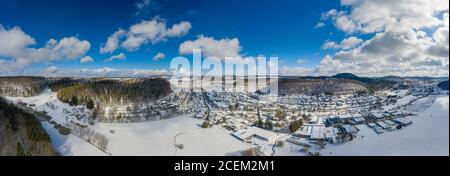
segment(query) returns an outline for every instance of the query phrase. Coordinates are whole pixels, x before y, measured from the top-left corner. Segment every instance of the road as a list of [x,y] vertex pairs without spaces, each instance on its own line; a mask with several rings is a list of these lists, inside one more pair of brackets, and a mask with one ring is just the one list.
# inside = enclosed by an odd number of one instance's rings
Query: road
[[208,102],[209,100],[205,91],[202,90],[203,96],[203,98],[204,102],[207,107],[208,111],[207,112],[207,116],[206,114],[205,120],[211,120],[209,119],[210,117],[210,113],[211,109],[209,104]]

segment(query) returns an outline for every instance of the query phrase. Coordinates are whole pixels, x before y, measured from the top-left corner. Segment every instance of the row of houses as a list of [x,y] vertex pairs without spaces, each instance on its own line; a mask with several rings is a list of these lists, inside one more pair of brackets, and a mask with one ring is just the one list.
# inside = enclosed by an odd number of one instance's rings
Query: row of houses
[[304,125],[292,135],[296,136],[295,137],[303,138],[314,141],[327,141],[331,143],[340,143],[344,140],[351,136],[355,135],[359,131],[355,126],[351,125],[344,125],[336,127],[327,127],[323,124],[308,124]]
[[232,134],[232,135],[240,140],[245,142],[257,144],[266,143],[274,143],[277,138],[277,136],[274,132],[257,127],[252,126],[254,127],[250,127],[242,129],[241,129],[233,133]]
[[387,132],[402,128],[402,127],[407,126],[412,124],[412,120],[404,118],[395,118],[397,119],[379,121],[371,123],[366,124],[378,134],[381,134],[387,131]]

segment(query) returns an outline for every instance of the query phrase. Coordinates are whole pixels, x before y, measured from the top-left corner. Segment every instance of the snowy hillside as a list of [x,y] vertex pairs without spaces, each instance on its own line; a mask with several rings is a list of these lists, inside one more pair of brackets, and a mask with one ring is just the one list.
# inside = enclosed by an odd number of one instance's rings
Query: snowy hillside
[[[116,123],[98,123],[91,126],[85,118],[76,118],[85,113],[76,111],[78,109],[82,109],[82,106],[73,107],[60,101],[56,97],[56,93],[47,90],[43,94],[33,97],[7,97],[10,101],[17,102],[21,102],[35,105],[35,109],[39,111],[45,111],[51,116],[53,121],[59,124],[67,126],[73,122],[84,125],[91,130],[103,135],[107,136],[109,142],[106,151],[103,151],[79,137],[73,134],[65,135],[60,134],[50,122],[42,122],[43,126],[51,138],[53,146],[61,155],[90,156],[127,155],[146,155],[151,156],[160,155],[164,156],[169,155],[214,155],[223,156],[229,153],[248,149],[253,147],[231,136],[227,130],[218,127],[207,129],[200,128],[202,121],[197,119],[186,117],[180,117],[164,120],[151,122],[122,124]],[[175,147],[182,145],[182,149]],[[75,115],[71,112],[79,112]]]

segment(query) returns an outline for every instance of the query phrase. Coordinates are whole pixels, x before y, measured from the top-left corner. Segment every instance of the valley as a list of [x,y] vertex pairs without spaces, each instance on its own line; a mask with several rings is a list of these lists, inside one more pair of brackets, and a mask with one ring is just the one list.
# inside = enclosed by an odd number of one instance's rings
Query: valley
[[[439,155],[448,153],[448,138],[440,132],[448,131],[448,109],[443,108],[448,102],[448,90],[443,90],[437,86],[442,80],[404,79],[390,82],[388,87],[381,89],[374,89],[355,78],[293,78],[280,78],[279,86],[280,94],[270,94],[259,92],[219,92],[215,89],[198,92],[189,91],[191,82],[172,91],[168,80],[157,78],[45,78],[42,90],[31,97],[21,93],[23,89],[15,89],[2,94],[10,103],[35,115],[47,134],[55,154],[74,156],[80,155],[111,156],[123,155],[170,156],[201,155],[212,156],[273,155],[390,155],[394,153],[401,153],[407,155]],[[434,148],[433,153],[422,150],[426,146]],[[369,150],[364,149],[369,144],[378,146]],[[405,151],[405,145],[415,145]]]

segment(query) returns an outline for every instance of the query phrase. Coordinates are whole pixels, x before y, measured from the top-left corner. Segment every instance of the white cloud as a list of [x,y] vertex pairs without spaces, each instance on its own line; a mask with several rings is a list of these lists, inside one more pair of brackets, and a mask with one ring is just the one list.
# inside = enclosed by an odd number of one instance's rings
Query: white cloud
[[46,75],[47,74],[53,74],[57,72],[58,70],[59,69],[55,66],[51,66],[49,67],[45,70]]
[[48,63],[53,61],[72,60],[81,58],[88,52],[91,46],[89,42],[85,40],[81,40],[76,37],[66,37],[59,40],[52,39],[48,40],[45,46],[40,48],[31,47],[36,44],[36,40],[24,32],[18,27],[7,29],[0,25],[0,59],[2,66],[7,63],[7,67],[3,67],[2,71],[10,72],[20,70],[32,64],[39,63]]
[[164,53],[159,53],[161,52],[157,53],[153,58],[153,61],[158,61],[165,58],[166,57]]
[[107,67],[102,67],[104,68],[94,69],[95,70],[83,69],[80,71],[85,72],[91,72],[95,73],[100,74],[108,73],[116,71],[117,70]]
[[108,38],[105,44],[101,47],[100,52],[101,53],[111,53],[117,49],[118,49],[119,45],[119,41],[126,33],[126,31],[122,29],[119,29],[110,36]]
[[106,62],[111,62],[115,60],[126,60],[126,55],[122,53],[120,53],[120,54],[112,56],[109,58],[104,61]]
[[135,4],[135,5],[138,10],[148,7],[152,1],[153,0],[142,0],[138,2]]
[[178,24],[173,25],[172,28],[168,29],[167,32],[167,36],[170,37],[180,37],[186,35],[192,27],[191,23],[186,21],[184,21]]
[[41,73],[42,76],[46,76],[69,77],[139,77],[160,76],[170,76],[171,72],[163,69],[161,70],[156,70],[134,69],[129,70],[125,69],[115,69],[107,67],[102,67],[104,68],[90,69],[86,69],[68,70],[52,72],[45,72]]
[[156,4],[157,3],[152,0],[141,0],[135,3],[136,11],[134,15],[137,16],[143,13],[148,8],[152,6],[155,6]]
[[332,41],[328,41],[326,42],[322,45],[322,49],[334,49],[339,48],[339,46],[336,42]]
[[317,74],[317,68],[298,67],[288,67],[286,66],[279,69],[279,74],[285,76],[319,76],[321,75]]
[[357,23],[356,25],[355,22],[347,16],[345,15],[341,16],[339,16],[335,18],[335,23],[336,27],[348,33],[354,33],[357,27]]
[[4,28],[0,24],[0,56],[8,56],[21,55],[22,53],[28,46],[37,44],[36,43],[36,42],[33,38],[22,31],[19,27],[15,27],[9,30]]
[[315,29],[322,28],[322,27],[326,26],[326,24],[322,22],[320,22],[313,28]]
[[322,49],[340,49],[347,50],[353,48],[362,43],[363,43],[363,40],[353,36],[343,39],[338,45],[336,42],[330,41],[327,42],[322,45]]
[[323,19],[331,18],[335,23],[336,27],[341,30],[348,33],[360,32],[363,33],[370,33],[383,31],[390,32],[406,32],[412,29],[416,30],[427,27],[432,27],[440,24],[441,20],[435,15],[441,12],[448,11],[449,1],[445,0],[397,0],[393,1],[381,0],[341,0],[341,4],[351,8],[351,11],[338,11],[335,9],[330,10],[322,15]]
[[240,43],[238,38],[234,38],[232,39],[226,38],[218,40],[215,39],[211,37],[199,36],[196,40],[192,41],[191,40],[183,42],[179,47],[179,53],[183,55],[192,54],[194,48],[195,49],[200,49],[202,50],[202,54],[206,57],[217,57],[224,60],[227,57],[240,57],[241,48]]
[[89,56],[84,56],[86,57],[83,57],[80,61],[81,64],[90,63],[94,61],[94,59],[93,58]]
[[410,76],[449,76],[449,58],[448,54],[449,50],[448,43],[444,44],[439,44],[434,39],[419,32],[411,32],[409,35],[401,36],[391,33],[378,33],[371,39],[365,42],[360,46],[353,49],[340,51],[333,55],[328,55],[323,59],[318,67],[313,69],[286,68],[281,72],[290,74],[297,73],[303,75],[331,75],[343,72],[351,72],[363,76],[383,76],[387,75]]
[[338,46],[341,48],[345,50],[353,48],[358,45],[362,43],[363,41],[363,40],[356,37],[350,37],[348,38],[347,38],[341,41],[340,45]]
[[[118,30],[110,36],[108,38],[105,44],[100,51],[102,53],[111,53],[118,49],[119,46],[129,51],[133,51],[139,49],[142,45],[150,43],[154,45],[160,42],[168,40],[170,38],[180,37],[184,36],[189,33],[189,32],[192,27],[191,22],[183,21],[177,24],[174,24],[171,28],[167,27],[166,23],[162,18],[156,17],[151,20],[147,21],[145,20],[137,24],[131,25],[127,31],[120,29]],[[124,40],[122,41],[122,37]]]
[[302,59],[298,59],[297,62],[299,64],[306,64],[307,62],[307,60]]
[[308,73],[314,75],[330,75],[342,72],[350,72],[364,76],[380,76],[387,75],[410,76],[449,76],[449,50],[448,5],[449,1],[433,0],[399,0],[395,1],[377,0],[341,0],[341,4],[346,6],[348,10],[340,11],[334,9],[324,13],[322,19],[332,19],[338,29],[348,34],[357,33],[368,34],[373,37],[365,41],[357,38],[349,38],[345,39],[339,43],[333,42],[328,42],[323,45],[323,48],[333,48],[338,49],[336,54],[326,56],[317,68],[311,69],[286,69],[283,71],[291,73],[297,72],[300,74]]

